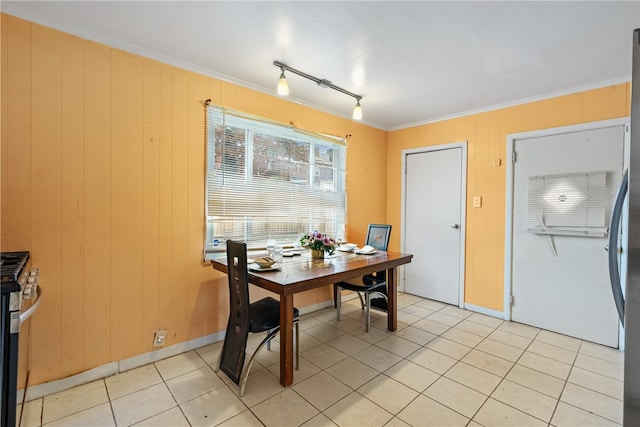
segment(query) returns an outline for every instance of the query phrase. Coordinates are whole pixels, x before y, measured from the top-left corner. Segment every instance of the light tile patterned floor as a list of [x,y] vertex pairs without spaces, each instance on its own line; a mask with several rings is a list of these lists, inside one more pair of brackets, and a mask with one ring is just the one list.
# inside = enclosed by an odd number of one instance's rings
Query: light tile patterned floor
[[[616,350],[524,325],[508,322],[406,294],[399,294],[398,332],[387,332],[384,313],[372,312],[372,331],[364,333],[363,314],[356,299],[344,304],[342,321],[336,321],[335,309],[326,309],[303,316],[301,323],[301,371],[294,371],[294,385],[286,390],[278,384],[279,358],[277,343],[270,351],[263,350],[249,377],[245,396],[240,399],[238,387],[223,374],[215,374],[212,368],[222,344],[217,343],[104,379],[26,403],[22,416],[22,426],[299,426],[538,426],[612,426],[622,424],[623,354]],[[259,340],[252,336],[248,345],[256,345]]]

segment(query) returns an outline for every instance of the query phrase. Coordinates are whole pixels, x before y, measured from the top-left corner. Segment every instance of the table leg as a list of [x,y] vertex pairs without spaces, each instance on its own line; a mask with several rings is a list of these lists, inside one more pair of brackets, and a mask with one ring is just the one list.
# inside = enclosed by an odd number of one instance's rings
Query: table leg
[[291,385],[293,381],[293,295],[281,295],[280,298],[280,382],[282,386],[286,387]]
[[387,270],[387,285],[388,299],[387,303],[388,331],[396,331],[397,327],[397,268],[392,268]]

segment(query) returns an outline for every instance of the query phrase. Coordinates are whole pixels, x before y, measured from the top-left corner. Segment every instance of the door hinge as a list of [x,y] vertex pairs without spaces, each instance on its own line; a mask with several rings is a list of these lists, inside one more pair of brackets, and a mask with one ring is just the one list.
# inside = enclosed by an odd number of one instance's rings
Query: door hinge
[[512,306],[514,305],[514,297],[515,296],[511,295],[509,297],[509,305]]
[[512,153],[512,163],[516,163],[517,159],[517,154],[514,150]]

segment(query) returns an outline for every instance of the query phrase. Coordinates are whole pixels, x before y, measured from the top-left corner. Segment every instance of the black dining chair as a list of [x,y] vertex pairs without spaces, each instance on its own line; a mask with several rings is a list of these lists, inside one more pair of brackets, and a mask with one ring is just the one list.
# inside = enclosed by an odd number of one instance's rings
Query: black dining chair
[[[386,275],[386,271],[382,271],[334,284],[334,296],[336,303],[337,315],[337,319],[340,320],[341,299],[341,291],[344,289],[357,292],[363,310],[366,310],[366,332],[369,332],[370,326],[370,309],[373,308],[382,311],[387,312],[388,300]],[[391,229],[391,225],[373,224],[369,224],[365,245],[373,246],[376,250],[387,251]]]
[[[230,311],[223,346],[218,359],[214,368],[215,373],[221,370],[235,383],[240,386],[240,398],[244,395],[247,378],[253,363],[264,345],[270,343],[279,331],[280,327],[280,303],[272,297],[266,297],[250,304],[249,297],[249,278],[247,266],[247,250],[246,243],[231,241],[227,241],[227,261]],[[246,367],[244,367],[246,348],[249,332],[254,333],[268,332],[254,351]],[[299,310],[294,307],[295,342],[296,352],[296,369],[299,369]]]

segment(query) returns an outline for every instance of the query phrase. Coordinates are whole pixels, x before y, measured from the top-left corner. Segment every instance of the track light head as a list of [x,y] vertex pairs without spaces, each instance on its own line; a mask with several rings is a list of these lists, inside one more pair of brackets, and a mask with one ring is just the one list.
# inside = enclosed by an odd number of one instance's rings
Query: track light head
[[283,96],[288,96],[289,94],[289,88],[288,83],[286,77],[284,73],[284,69],[281,69],[281,74],[278,81],[277,87],[277,91],[278,95]]
[[360,100],[358,99],[356,104],[354,108],[352,118],[355,120],[361,120],[362,118],[362,108],[360,104]]

